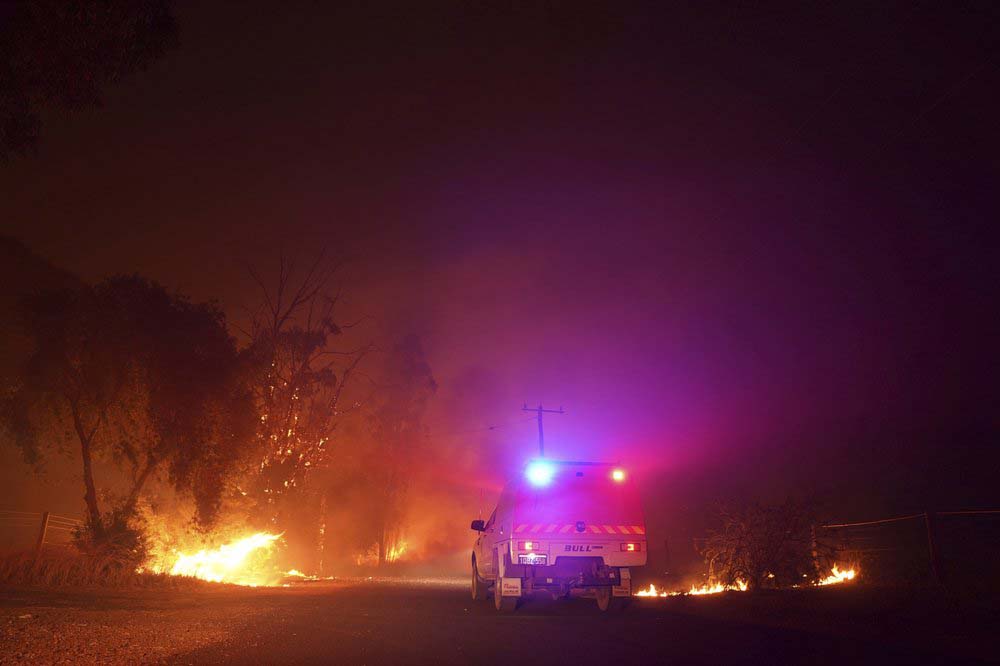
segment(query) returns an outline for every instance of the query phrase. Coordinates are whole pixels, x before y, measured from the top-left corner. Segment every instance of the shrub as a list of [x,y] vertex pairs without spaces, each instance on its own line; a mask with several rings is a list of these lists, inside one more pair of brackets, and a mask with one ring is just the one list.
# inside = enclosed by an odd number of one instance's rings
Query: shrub
[[813,542],[811,530],[815,518],[807,504],[790,500],[780,505],[763,505],[757,502],[741,504],[727,504],[720,507],[716,515],[717,527],[709,532],[701,551],[710,566],[710,572],[715,580],[729,586],[743,580],[751,590],[766,586],[775,587],[787,587],[817,580],[817,562],[830,559],[832,552],[826,545]]
[[121,560],[113,555],[85,553],[72,546],[66,547],[47,546],[37,560],[31,551],[12,551],[0,554],[0,584],[54,587],[164,588],[169,589],[194,589],[214,585],[198,579],[146,572],[140,573],[133,567],[124,566]]

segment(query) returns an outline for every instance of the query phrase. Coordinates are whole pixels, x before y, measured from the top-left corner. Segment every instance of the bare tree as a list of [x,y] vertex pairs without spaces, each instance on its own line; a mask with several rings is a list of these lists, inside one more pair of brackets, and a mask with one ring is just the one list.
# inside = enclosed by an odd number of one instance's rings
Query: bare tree
[[368,342],[351,349],[337,345],[346,330],[359,323],[340,325],[335,318],[340,294],[331,293],[330,287],[339,267],[321,255],[300,276],[283,256],[280,260],[276,283],[272,288],[253,270],[251,275],[260,289],[262,303],[252,315],[248,335],[251,341],[249,352],[255,368],[254,391],[259,413],[258,433],[259,456],[254,487],[259,506],[271,507],[267,514],[276,521],[276,505],[281,497],[299,490],[311,472],[328,464],[332,438],[341,418],[359,406],[361,399],[347,400],[345,390],[360,373],[359,366],[374,347]]

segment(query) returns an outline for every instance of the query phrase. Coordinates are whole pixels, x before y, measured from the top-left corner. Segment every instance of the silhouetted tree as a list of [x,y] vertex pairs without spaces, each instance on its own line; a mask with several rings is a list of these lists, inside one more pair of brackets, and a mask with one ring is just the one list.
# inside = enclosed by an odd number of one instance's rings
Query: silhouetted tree
[[0,4],[0,161],[12,154],[26,154],[36,148],[41,128],[41,107],[55,105],[72,109],[98,105],[104,88],[136,70],[143,69],[177,42],[177,25],[166,0],[17,0]]
[[366,419],[370,443],[363,457],[369,497],[369,510],[366,514],[375,530],[379,556],[379,566],[384,565],[390,548],[399,529],[413,465],[422,452],[428,435],[423,420],[429,399],[436,392],[437,386],[418,337],[411,333],[396,343],[386,359],[378,391],[371,403]]
[[[255,370],[252,383],[258,413],[257,434],[259,460],[252,489],[261,515],[278,522],[282,497],[295,496],[300,504],[303,484],[315,471],[328,463],[334,433],[344,414],[356,408],[359,402],[347,400],[344,392],[373,346],[364,343],[354,348],[344,348],[343,331],[354,324],[343,326],[334,321],[338,297],[328,290],[338,267],[329,264],[322,254],[298,277],[292,265],[282,256],[276,283],[270,288],[256,273],[251,273],[261,290],[262,303],[252,317],[249,335],[252,343],[246,352]],[[318,522],[311,516],[313,526]]]
[[[214,305],[193,303],[139,277],[117,277],[93,286],[46,292],[26,299],[22,306],[24,330],[34,349],[4,395],[3,422],[28,462],[39,464],[50,454],[80,450],[89,531],[97,543],[127,526],[146,481],[163,469],[174,488],[194,494],[201,523],[211,523],[228,474],[251,443],[255,416],[234,340],[228,335],[222,314]],[[106,454],[130,471],[131,481],[127,492],[108,514],[102,514],[93,467],[94,458]]]
[[783,587],[813,581],[817,578],[816,557],[828,557],[831,553],[829,547],[812,541],[811,527],[814,523],[814,514],[808,504],[791,500],[779,505],[766,505],[756,502],[738,504],[730,503],[720,506],[715,517],[718,526],[710,531],[701,550],[709,565],[710,574],[715,582],[733,586],[738,581],[744,581],[751,590],[765,586]]

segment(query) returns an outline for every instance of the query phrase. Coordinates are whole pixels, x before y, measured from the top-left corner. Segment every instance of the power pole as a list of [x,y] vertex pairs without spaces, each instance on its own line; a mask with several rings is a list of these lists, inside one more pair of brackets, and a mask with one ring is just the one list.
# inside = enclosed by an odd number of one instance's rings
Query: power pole
[[536,412],[537,416],[538,430],[538,440],[540,457],[544,457],[544,443],[543,420],[543,413],[549,413],[564,414],[563,408],[560,406],[559,410],[549,409],[544,409],[540,403],[537,408],[528,408],[525,402],[522,411]]

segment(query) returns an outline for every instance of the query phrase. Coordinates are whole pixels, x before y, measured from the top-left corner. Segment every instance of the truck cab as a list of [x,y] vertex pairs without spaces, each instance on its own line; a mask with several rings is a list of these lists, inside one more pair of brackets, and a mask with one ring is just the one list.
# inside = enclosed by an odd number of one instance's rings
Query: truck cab
[[522,597],[536,593],[548,593],[554,597],[567,596],[577,589],[592,593],[602,611],[621,606],[631,597],[631,569],[646,565],[647,547],[644,520],[637,491],[626,469],[616,464],[539,459],[529,462],[522,474],[506,484],[489,519],[472,521],[471,528],[478,534],[471,556],[471,584],[473,599],[493,598],[497,611],[513,611]]

